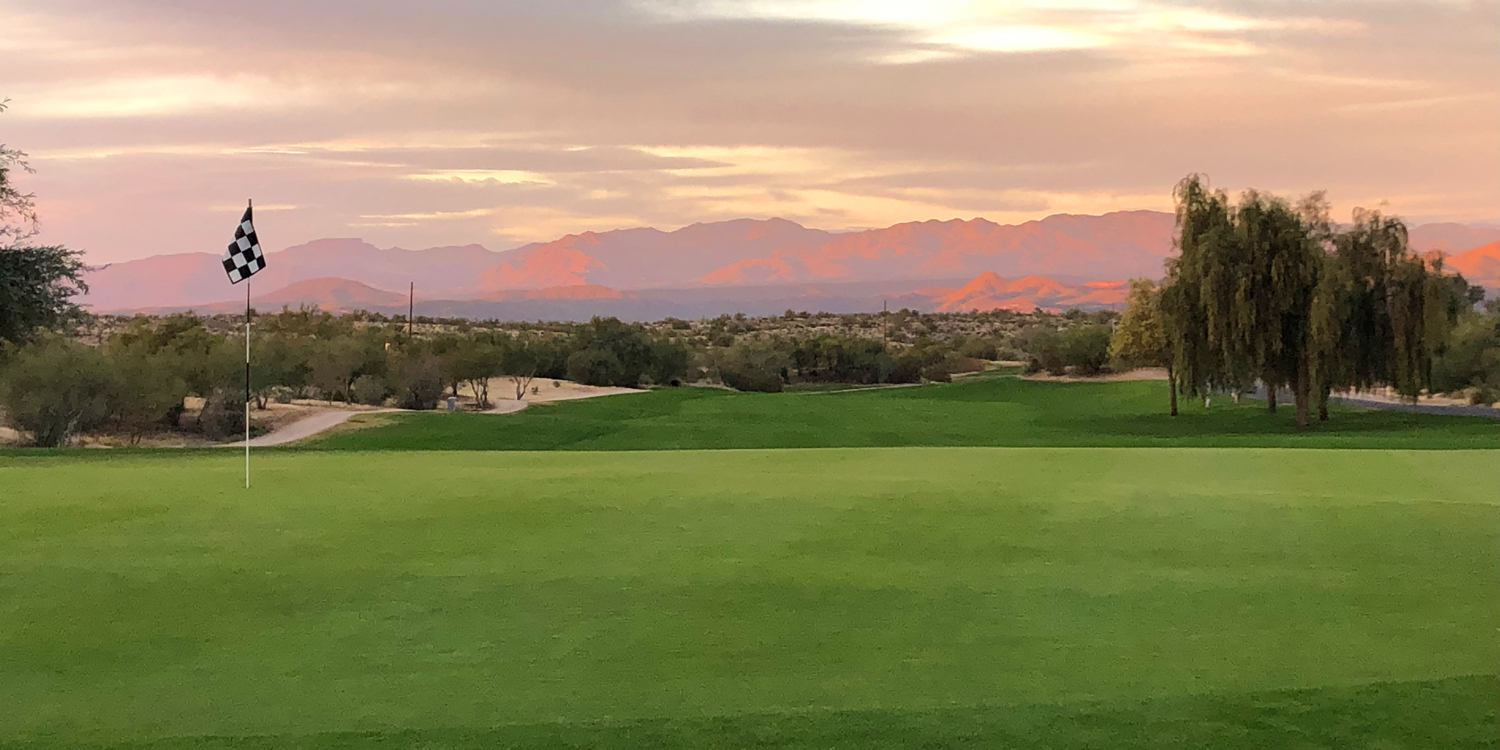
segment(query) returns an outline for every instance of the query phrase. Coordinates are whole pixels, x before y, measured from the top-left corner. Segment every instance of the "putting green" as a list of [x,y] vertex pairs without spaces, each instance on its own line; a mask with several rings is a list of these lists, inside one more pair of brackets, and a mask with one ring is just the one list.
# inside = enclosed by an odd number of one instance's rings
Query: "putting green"
[[1500,654],[1500,452],[1207,449],[897,448],[654,452],[292,452],[258,458],[254,489],[240,489],[238,456],[182,453],[0,456],[0,741],[19,748],[131,742],[175,746],[818,746],[1047,744],[1057,747],[1117,746],[1258,746],[1293,738],[1307,746],[1384,742],[1391,747],[1496,742]]

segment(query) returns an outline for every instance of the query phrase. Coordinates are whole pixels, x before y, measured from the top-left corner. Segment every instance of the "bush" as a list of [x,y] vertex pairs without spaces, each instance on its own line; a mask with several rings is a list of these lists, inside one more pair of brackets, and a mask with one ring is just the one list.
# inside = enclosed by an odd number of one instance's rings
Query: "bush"
[[1100,373],[1109,360],[1109,349],[1112,331],[1105,325],[1090,324],[1074,327],[1063,334],[1061,345],[1063,358],[1067,366],[1073,367],[1076,373],[1082,375],[1095,375]]
[[588,385],[603,386],[616,386],[627,385],[631,388],[639,383],[627,383],[626,374],[618,358],[611,351],[595,348],[588,348],[573,353],[567,360],[567,379]]
[[19,349],[9,362],[0,385],[0,395],[10,422],[18,430],[28,434],[35,445],[43,447],[64,446],[72,436],[101,426],[108,416],[109,371],[104,357],[95,349],[64,339],[49,338]]
[[149,354],[143,347],[114,346],[109,349],[108,364],[109,384],[106,401],[110,421],[115,429],[136,442],[147,432],[164,427],[175,427],[176,419],[180,416],[187,389],[185,381],[175,373],[175,363],[170,356]]
[[443,394],[441,362],[434,354],[419,352],[404,356],[397,370],[398,381],[397,392],[398,405],[403,409],[418,410],[434,410]]
[[204,436],[212,440],[224,440],[243,435],[245,430],[245,404],[242,390],[231,388],[221,388],[214,391],[206,399],[198,420],[198,427]]
[[691,360],[691,354],[687,347],[678,341],[669,339],[659,339],[651,344],[652,361],[647,374],[651,381],[658,385],[677,385],[688,373]]
[[1032,372],[1044,370],[1053,375],[1065,375],[1068,363],[1062,335],[1055,329],[1049,326],[1037,325],[1023,330],[1017,337],[1017,344],[1027,355],[1028,364],[1027,371]]
[[386,381],[378,376],[368,375],[361,375],[354,380],[351,389],[352,400],[357,403],[374,406],[379,406],[383,404],[390,393]]
[[783,390],[785,379],[783,373],[786,368],[786,356],[766,346],[745,343],[735,346],[722,353],[718,365],[720,380],[728,387],[741,391],[778,393]]
[[924,373],[924,368],[922,358],[914,353],[908,352],[896,357],[891,361],[890,368],[886,375],[885,382],[895,384],[917,383],[921,381]]

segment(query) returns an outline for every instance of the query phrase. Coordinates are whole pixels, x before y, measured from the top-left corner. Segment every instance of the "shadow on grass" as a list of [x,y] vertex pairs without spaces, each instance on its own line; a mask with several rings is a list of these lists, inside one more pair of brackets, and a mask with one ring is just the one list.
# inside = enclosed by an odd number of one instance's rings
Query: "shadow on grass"
[[705,717],[516,725],[477,729],[443,729],[335,733],[293,736],[185,737],[119,744],[81,745],[44,739],[0,743],[0,750],[48,750],[65,747],[90,747],[100,750],[225,750],[411,748],[458,750],[485,748],[665,749],[736,748],[771,750],[810,748],[862,750],[889,748],[1020,748],[1141,750],[1180,749],[1245,750],[1271,748],[1381,748],[1389,750],[1463,750],[1500,745],[1500,677],[1474,676],[1430,681],[1238,694],[1218,694],[1129,702],[921,709],[826,710]]

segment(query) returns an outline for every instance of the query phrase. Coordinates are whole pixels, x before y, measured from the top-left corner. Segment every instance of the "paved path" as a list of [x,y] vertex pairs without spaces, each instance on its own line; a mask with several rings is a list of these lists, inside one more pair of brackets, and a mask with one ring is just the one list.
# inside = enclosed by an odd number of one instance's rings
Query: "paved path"
[[[398,411],[393,409],[365,410],[330,409],[315,412],[270,432],[250,440],[250,447],[262,447],[282,445],[307,438],[343,423],[355,415]],[[226,444],[222,447],[244,447],[244,441]]]
[[[1415,404],[1376,398],[1331,394],[1329,398],[1330,402],[1361,407],[1415,413],[1482,417],[1500,419],[1500,409],[1481,406],[1457,404]],[[1292,407],[1294,397],[1290,390],[1279,390],[1278,395],[1279,404]],[[1265,391],[1263,386],[1258,386],[1256,392],[1249,397],[1264,401]]]
[[1330,395],[1330,401],[1350,405],[1415,413],[1440,414],[1484,417],[1500,419],[1500,409],[1482,406],[1455,404],[1413,404],[1350,396]]
[[[250,447],[264,447],[284,445],[305,439],[340,425],[352,417],[359,414],[388,413],[405,411],[398,409],[350,410],[331,408],[313,413],[251,440]],[[509,399],[495,400],[491,409],[477,413],[490,414],[508,414],[518,412],[526,408],[532,402]],[[623,389],[599,389],[599,391],[571,396],[567,400],[640,391]],[[244,447],[243,440],[232,443],[221,444],[220,447]]]

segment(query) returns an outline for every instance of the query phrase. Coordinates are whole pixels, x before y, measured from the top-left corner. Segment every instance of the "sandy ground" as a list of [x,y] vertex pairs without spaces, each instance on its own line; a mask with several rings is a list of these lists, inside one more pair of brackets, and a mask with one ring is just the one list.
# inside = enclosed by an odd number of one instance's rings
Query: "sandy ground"
[[[590,386],[569,381],[537,378],[531,382],[524,395],[522,401],[536,403],[558,401],[628,393],[641,392],[636,389],[627,388]],[[515,402],[515,384],[509,378],[494,378],[489,381],[489,393],[492,404],[498,405],[503,402]]]
[[1167,374],[1165,368],[1140,368],[1124,372],[1117,372],[1095,376],[1075,376],[1071,375],[1055,376],[1042,372],[1031,374],[1023,374],[1018,377],[1025,380],[1057,382],[1108,382],[1150,380],[1167,380]]

